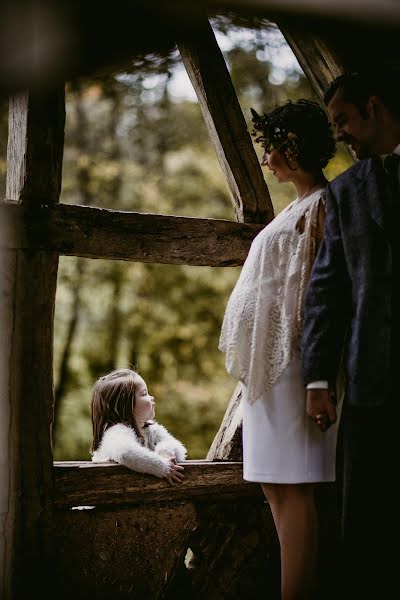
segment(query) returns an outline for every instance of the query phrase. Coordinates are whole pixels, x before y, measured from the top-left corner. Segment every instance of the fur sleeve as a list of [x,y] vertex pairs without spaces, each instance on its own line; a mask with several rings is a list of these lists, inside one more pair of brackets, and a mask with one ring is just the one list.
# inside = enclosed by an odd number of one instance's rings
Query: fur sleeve
[[113,461],[135,471],[154,475],[161,478],[165,476],[169,470],[169,461],[163,458],[156,452],[142,446],[139,442],[135,433],[131,428],[121,424],[113,426],[106,430],[101,441],[99,448],[92,454],[92,462],[100,462]]
[[187,450],[183,444],[168,432],[166,428],[158,423],[156,423],[150,427],[154,428],[155,451],[158,452],[162,450],[166,450],[174,454],[177,462],[181,462],[185,460],[187,455]]

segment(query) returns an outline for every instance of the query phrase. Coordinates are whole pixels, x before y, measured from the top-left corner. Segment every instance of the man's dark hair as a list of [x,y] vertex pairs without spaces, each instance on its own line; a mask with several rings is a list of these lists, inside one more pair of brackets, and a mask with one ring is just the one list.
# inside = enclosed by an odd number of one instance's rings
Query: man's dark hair
[[399,70],[391,69],[380,67],[376,67],[367,72],[359,72],[345,73],[334,79],[326,90],[324,96],[324,104],[327,106],[330,101],[339,89],[343,91],[344,99],[352,103],[356,106],[363,117],[367,117],[366,107],[368,99],[372,96],[378,96],[390,112],[395,116],[400,118],[400,74]]

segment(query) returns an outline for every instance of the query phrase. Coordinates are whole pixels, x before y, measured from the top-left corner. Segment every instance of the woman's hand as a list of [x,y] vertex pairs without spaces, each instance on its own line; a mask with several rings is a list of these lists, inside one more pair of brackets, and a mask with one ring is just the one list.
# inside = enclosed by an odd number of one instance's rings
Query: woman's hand
[[335,395],[332,389],[322,389],[315,388],[307,390],[306,403],[306,410],[307,414],[317,425],[322,432],[324,432],[332,425],[336,422],[337,418],[336,409],[335,405],[336,401]]

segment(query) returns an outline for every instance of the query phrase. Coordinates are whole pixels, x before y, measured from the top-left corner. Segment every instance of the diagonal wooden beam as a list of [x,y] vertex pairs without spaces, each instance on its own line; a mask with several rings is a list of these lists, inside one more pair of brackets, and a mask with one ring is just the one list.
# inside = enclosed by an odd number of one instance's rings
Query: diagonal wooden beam
[[280,29],[288,44],[291,48],[306,76],[321,99],[323,98],[324,91],[332,80],[343,72],[343,67],[338,56],[325,42],[322,38],[309,31],[303,29],[295,29],[280,23]]
[[237,221],[268,223],[274,216],[270,195],[259,164],[228,70],[208,20],[204,17],[203,21],[199,20],[195,33],[190,39],[181,39],[178,44],[184,65],[197,95],[204,119],[221,167],[228,184]]
[[[313,27],[309,28],[297,25],[293,19],[279,24],[280,29],[312,86],[322,101],[325,91],[332,80],[348,69],[357,68],[349,60],[355,53],[349,49],[349,39],[353,44],[356,34],[352,35],[344,28],[338,40],[332,33],[331,27],[325,23],[318,25],[314,23]],[[346,146],[351,159],[356,160],[355,154],[350,147]],[[358,67],[363,66],[363,61],[369,60],[364,57],[361,63],[358,63]],[[359,41],[358,45],[364,45],[358,36]]]

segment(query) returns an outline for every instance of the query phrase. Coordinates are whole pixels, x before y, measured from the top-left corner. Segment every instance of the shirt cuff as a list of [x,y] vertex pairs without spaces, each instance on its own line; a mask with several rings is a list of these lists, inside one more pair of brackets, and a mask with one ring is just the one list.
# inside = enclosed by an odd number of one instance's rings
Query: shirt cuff
[[328,381],[320,380],[318,381],[314,381],[307,384],[307,389],[328,389],[329,387]]

